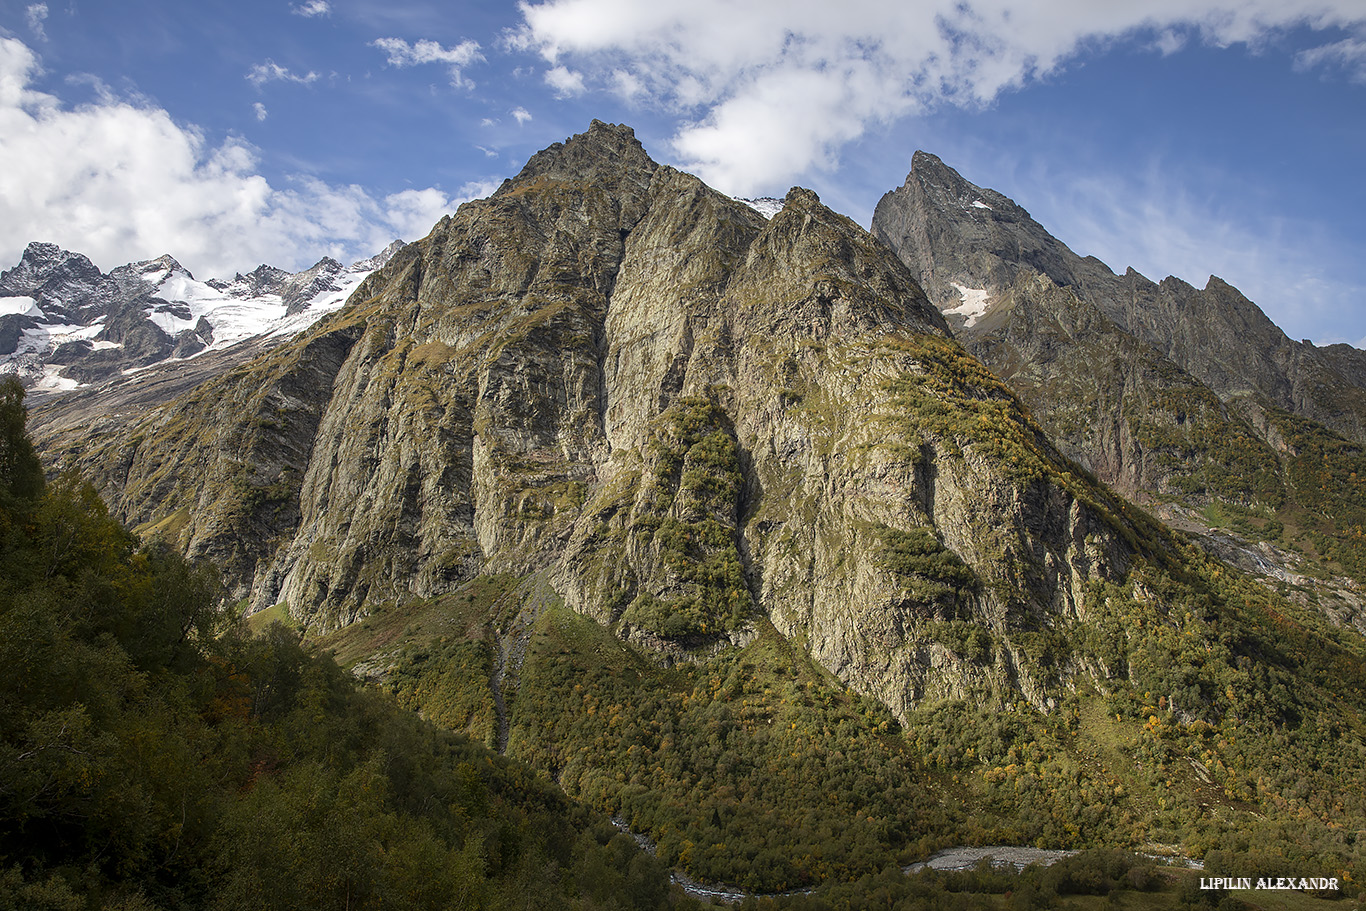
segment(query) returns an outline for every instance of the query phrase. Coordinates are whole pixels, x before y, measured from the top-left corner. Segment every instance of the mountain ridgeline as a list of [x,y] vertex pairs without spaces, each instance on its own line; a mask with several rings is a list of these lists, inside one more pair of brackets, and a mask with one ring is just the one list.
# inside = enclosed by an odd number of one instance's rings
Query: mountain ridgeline
[[[1002,233],[909,215],[911,246],[884,243],[798,187],[771,218],[649,158],[629,128],[594,122],[587,132],[541,151],[489,198],[468,203],[363,281],[345,306],[294,338],[166,403],[80,427],[57,401],[35,412],[36,439],[49,460],[92,479],[124,522],[222,568],[233,598],[258,617],[280,616],[404,702],[552,775],[573,796],[618,813],[657,841],[660,857],[697,875],[766,890],[860,875],[963,838],[1062,845],[1180,843],[1194,853],[1233,849],[1277,825],[1275,844],[1349,869],[1361,859],[1346,834],[1366,818],[1360,714],[1366,707],[1366,648],[1356,633],[1209,558],[1059,452],[1014,391],[956,341],[940,309],[955,281],[1078,312],[1138,378],[1174,372],[1164,353],[1070,290],[996,251]],[[1091,457],[1087,411],[1067,452],[1137,491],[1154,475]],[[1192,378],[1194,421],[1245,422]],[[1292,384],[1276,408],[1337,408]],[[1041,240],[1024,259],[1086,271]],[[1258,368],[1228,357],[1220,369],[1251,384]],[[1236,424],[1248,437],[1250,482],[1265,436]],[[1200,307],[1238,301],[1219,288]],[[1113,459],[1127,467],[1122,426]]]
[[[1157,505],[1170,518],[1175,504],[1184,526],[1235,532],[1253,542],[1266,542],[1256,554],[1223,548],[1249,568],[1316,587],[1330,610],[1366,631],[1362,586],[1366,584],[1366,552],[1361,545],[1366,513],[1366,493],[1355,479],[1366,470],[1366,353],[1349,346],[1293,342],[1235,288],[1213,276],[1202,291],[1172,276],[1155,283],[1131,269],[1118,276],[1096,258],[1076,255],[1003,194],[972,185],[933,155],[917,151],[905,185],[882,197],[871,227],[911,267],[936,306],[953,322],[956,335],[979,360],[1009,384],[1065,453],[1127,496]],[[1321,584],[1345,575],[1351,584]]]

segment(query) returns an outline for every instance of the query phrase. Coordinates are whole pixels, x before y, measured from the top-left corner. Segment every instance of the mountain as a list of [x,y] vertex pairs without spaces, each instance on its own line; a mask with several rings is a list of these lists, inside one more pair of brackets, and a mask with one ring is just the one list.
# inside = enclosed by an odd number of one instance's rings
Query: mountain
[[1366,441],[1366,353],[1343,344],[1318,350],[1312,343],[1291,341],[1253,304],[1231,286],[1214,276],[1201,290],[1171,276],[1156,284],[1130,268],[1119,276],[1094,257],[1080,257],[1050,235],[1025,210],[1000,193],[974,186],[933,155],[916,151],[906,185],[885,195],[874,212],[873,231],[916,269],[936,306],[962,314],[965,329],[970,300],[980,300],[970,336],[990,331],[990,315],[1000,310],[1001,294],[1023,275],[1039,275],[1074,293],[1126,333],[1146,343],[1226,400],[1245,399],[1312,419],[1356,442]]
[[917,151],[905,185],[882,197],[871,228],[911,267],[965,345],[1021,397],[1062,450],[1126,495],[1154,505],[1179,526],[1216,534],[1210,541],[1224,556],[1288,582],[1318,589],[1332,615],[1366,629],[1366,565],[1360,557],[1359,531],[1366,518],[1366,497],[1354,479],[1366,466],[1361,448],[1366,407],[1362,384],[1366,353],[1344,345],[1322,348],[1289,340],[1250,300],[1214,276],[1202,291],[1172,276],[1155,284],[1133,270],[1118,276],[1096,258],[1077,256],[1004,195],[969,183],[935,156]]
[[[798,190],[770,220],[649,159],[629,131],[602,126],[539,155],[489,199],[468,206],[363,284],[349,307],[289,344],[139,423],[79,442],[74,465],[100,478],[116,509],[135,526],[173,525],[187,551],[216,558],[254,610],[285,601],[300,620],[323,632],[355,621],[377,603],[443,594],[482,572],[544,573],[569,606],[653,647],[681,653],[743,640],[760,613],[789,635],[805,637],[827,666],[902,710],[930,687],[1023,690],[1042,706],[1048,697],[1004,649],[989,673],[963,667],[963,679],[930,683],[910,632],[916,621],[972,615],[1003,629],[1077,611],[1086,581],[1126,569],[1138,535],[1118,500],[1073,475],[997,381],[961,353],[905,267],[857,227]],[[933,413],[942,401],[996,423],[1020,464],[968,453],[952,436],[964,416],[952,413],[927,430],[903,417],[908,408]],[[829,606],[853,602],[900,659],[890,661]]]
[[169,255],[121,266],[105,275],[86,257],[47,243],[31,243],[15,267],[0,274],[0,372],[15,373],[36,391],[64,391],[84,387],[168,361],[178,361],[223,350],[252,337],[286,337],[340,306],[358,284],[402,246],[397,240],[378,255],[346,267],[329,257],[296,275],[265,265],[229,281],[198,281]]
[[588,131],[541,151],[489,198],[465,204],[363,281],[343,307],[292,338],[172,398],[83,423],[90,395],[53,400],[33,412],[37,443],[54,465],[92,478],[122,521],[221,567],[232,596],[261,622],[276,616],[408,706],[551,774],[572,796],[612,811],[657,843],[660,857],[697,875],[766,890],[866,874],[960,840],[1063,845],[1173,843],[1200,854],[1282,825],[1276,846],[1304,844],[1345,870],[1360,859],[1345,837],[1366,814],[1359,714],[1366,708],[1366,643],[1211,559],[1061,454],[1012,391],[961,346],[911,270],[882,242],[796,187],[770,217],[650,158],[628,127],[594,122]]

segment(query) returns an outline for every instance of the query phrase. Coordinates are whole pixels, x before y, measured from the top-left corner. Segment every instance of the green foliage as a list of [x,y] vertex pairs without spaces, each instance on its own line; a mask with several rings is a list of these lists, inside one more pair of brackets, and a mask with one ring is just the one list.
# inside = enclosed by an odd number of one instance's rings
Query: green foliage
[[509,752],[553,773],[570,794],[625,817],[634,829],[655,838],[661,859],[706,880],[735,883],[760,891],[785,889],[830,878],[852,878],[897,860],[904,850],[919,851],[923,837],[952,838],[946,810],[885,707],[854,697],[768,627],[746,650],[731,650],[705,663],[661,670],[590,621],[564,610],[544,615],[529,646],[514,711]]
[[1164,377],[1153,401],[1126,400],[1124,416],[1145,457],[1172,474],[1172,486],[1186,497],[1219,499],[1249,507],[1258,504],[1275,508],[1284,502],[1286,490],[1279,473],[1275,452],[1255,435],[1250,426],[1227,415],[1225,407],[1209,389],[1180,374]]
[[666,593],[641,592],[622,613],[623,621],[675,641],[739,628],[752,613],[752,602],[738,551],[735,528],[742,482],[738,446],[722,409],[706,397],[683,397],[663,415],[651,446],[654,469],[653,499],[635,519],[630,530],[644,546],[654,549],[661,571],[672,581]]
[[1287,443],[1287,452],[1283,457],[1284,471],[1289,491],[1289,502],[1278,514],[1280,536],[1298,541],[1304,549],[1328,562],[1359,581],[1366,582],[1366,480],[1366,454],[1360,445],[1348,441],[1317,423],[1287,413],[1273,410],[1268,415]]
[[216,573],[155,544],[142,547],[110,517],[90,486],[65,478],[26,499],[0,502],[6,535],[0,541],[0,686],[0,909],[229,909],[518,907],[656,908],[668,905],[667,875],[656,862],[616,839],[546,779],[455,734],[442,732],[377,693],[361,691],[330,659],[309,656],[291,631],[274,623],[259,637],[246,637],[217,590]]
[[497,747],[498,719],[489,684],[494,665],[493,646],[485,640],[461,637],[407,648],[399,657],[384,683],[385,689],[394,694],[400,706],[422,712],[426,718],[448,729],[464,732],[491,748]]
[[958,446],[975,445],[991,455],[1021,484],[1045,479],[1054,473],[1052,466],[1058,461],[1040,432],[1027,417],[1020,402],[1001,381],[952,340],[929,335],[884,340],[885,345],[913,355],[920,369],[902,373],[886,384],[900,413],[895,420],[909,434],[927,434]]
[[894,377],[885,384],[896,411],[884,420],[908,440],[933,439],[953,452],[970,448],[988,457],[1021,489],[1046,485],[1062,489],[1117,533],[1133,550],[1160,560],[1171,535],[1161,524],[1099,484],[1088,472],[1058,454],[1024,407],[1006,385],[953,340],[930,335],[883,338],[883,347],[913,357],[917,367]]
[[0,379],[0,505],[33,499],[40,493],[44,480],[41,464],[25,431],[26,413],[23,404],[25,390],[15,375],[7,375]]
[[884,568],[899,577],[914,599],[927,603],[953,601],[960,593],[978,588],[980,584],[974,572],[952,551],[944,546],[932,528],[914,528],[907,531],[881,526],[878,530],[885,545],[879,555],[879,561]]

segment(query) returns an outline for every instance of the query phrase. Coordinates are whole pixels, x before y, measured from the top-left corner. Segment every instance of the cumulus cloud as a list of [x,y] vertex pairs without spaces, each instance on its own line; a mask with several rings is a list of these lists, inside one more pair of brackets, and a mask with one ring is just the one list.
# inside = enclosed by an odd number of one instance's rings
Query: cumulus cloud
[[410,44],[400,38],[378,38],[370,44],[385,52],[389,64],[398,68],[433,63],[447,65],[452,85],[458,87],[468,84],[463,75],[464,68],[485,59],[481,53],[479,43],[467,39],[449,49],[434,40],[422,39]]
[[319,75],[312,71],[302,75],[294,73],[287,68],[277,64],[272,60],[268,59],[265,63],[255,65],[250,69],[245,78],[259,89],[266,83],[277,81],[307,85],[319,80]]
[[258,121],[265,121],[268,116],[268,111],[264,104],[260,102],[255,102],[253,105],[253,110]]
[[516,120],[520,126],[531,120],[533,116],[524,108],[519,106],[508,113]]
[[34,52],[18,39],[0,38],[0,197],[5,217],[0,218],[0,263],[15,263],[29,241],[44,239],[83,253],[105,268],[169,252],[200,276],[230,275],[264,262],[287,268],[304,268],[325,253],[345,262],[375,253],[396,236],[411,239],[426,232],[437,218],[483,187],[466,187],[452,197],[434,188],[377,196],[358,186],[335,186],[313,178],[298,178],[276,187],[256,172],[256,154],[243,140],[231,138],[215,146],[194,126],[177,123],[166,111],[144,102],[102,97],[90,104],[70,108],[60,98],[30,88],[40,66]]
[[332,11],[329,3],[324,0],[309,0],[309,2],[291,7],[291,13],[305,17],[313,17],[330,15]]
[[547,71],[544,78],[547,85],[551,87],[557,97],[564,98],[583,94],[586,88],[582,74],[561,66],[556,66]]
[[[685,166],[725,191],[743,193],[835,162],[841,148],[873,126],[942,104],[982,106],[1007,91],[1058,70],[1085,49],[1121,38],[1142,37],[1157,51],[1169,53],[1190,39],[1221,45],[1259,41],[1278,29],[1346,27],[1366,21],[1359,0],[1149,0],[1143,3],[1097,3],[1092,0],[921,0],[917,2],[798,0],[653,0],[649,5],[621,0],[544,0],[520,4],[524,24],[509,37],[511,46],[537,52],[557,71],[623,95],[653,102],[683,119],[672,141]],[[1358,59],[1355,45],[1324,52],[1325,59]]]
[[47,41],[47,36],[45,30],[45,21],[49,14],[48,5],[44,2],[29,5],[26,9],[26,21],[30,29],[36,38],[42,41]]

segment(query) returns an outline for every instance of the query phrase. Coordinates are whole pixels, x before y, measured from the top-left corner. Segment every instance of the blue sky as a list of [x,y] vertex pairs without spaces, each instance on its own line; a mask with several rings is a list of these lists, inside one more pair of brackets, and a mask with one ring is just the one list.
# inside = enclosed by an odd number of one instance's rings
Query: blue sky
[[264,262],[300,269],[326,253],[347,261],[375,252],[394,236],[415,239],[461,201],[488,193],[538,149],[585,129],[592,118],[630,123],[655,159],[690,170],[726,193],[779,196],[798,183],[866,226],[880,194],[902,184],[914,149],[932,150],[970,180],[1010,195],[1078,253],[1097,255],[1119,272],[1130,264],[1156,280],[1170,273],[1202,286],[1211,272],[1240,287],[1294,338],[1366,344],[1366,0],[971,0],[751,0],[539,0],[524,4],[330,0],[120,0],[0,0],[0,269],[10,266],[29,240],[50,240],[87,254],[102,268],[170,252],[200,277],[227,276]]

